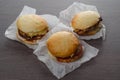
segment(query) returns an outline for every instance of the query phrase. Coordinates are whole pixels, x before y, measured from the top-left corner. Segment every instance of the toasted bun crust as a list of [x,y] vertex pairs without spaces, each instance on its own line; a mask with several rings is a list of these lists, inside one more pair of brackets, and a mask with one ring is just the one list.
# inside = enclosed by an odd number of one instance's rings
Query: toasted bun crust
[[57,32],[53,34],[53,35],[49,37],[46,43],[47,43],[47,47],[49,51],[53,56],[58,57],[64,58],[69,56],[73,54],[73,52],[74,54],[77,49],[80,43],[76,36],[70,32],[64,31],[59,31],[61,32]]
[[37,42],[38,40],[29,41],[21,37],[18,33],[18,31],[16,34],[17,38],[23,42],[24,43],[31,44],[32,45],[37,44]]
[[95,29],[91,30],[81,34],[81,33],[78,32],[80,31],[76,32],[76,33],[81,36],[90,36],[95,34],[100,31],[102,27],[100,26],[102,26],[100,22]]
[[[53,60],[66,63],[73,62],[79,59],[83,56],[83,48],[81,44],[78,48],[78,49],[74,56],[67,58],[59,58],[52,55],[52,52],[51,54],[49,50],[48,49],[48,53]],[[76,55],[76,53],[77,53],[77,54]]]
[[[95,34],[100,31],[101,28],[97,27],[99,28],[97,28],[94,30],[88,32],[84,34],[80,34],[81,36],[90,36]],[[78,34],[78,35],[79,35],[79,34]]]
[[83,50],[82,46],[79,46],[79,53],[76,55],[72,57],[64,59],[61,58],[57,58],[57,61],[61,62],[70,63],[68,62],[73,62],[79,59],[83,56]]
[[48,28],[47,22],[40,16],[39,15],[31,14],[26,14],[28,15],[23,15],[19,17],[17,21],[17,25],[18,29],[19,29],[24,32],[27,33],[33,33],[41,31],[43,31],[43,30]]
[[99,13],[94,11],[82,11],[84,12],[77,13],[73,18],[71,22],[71,27],[72,25],[73,29],[77,29],[84,30],[92,26],[98,22],[100,17]]

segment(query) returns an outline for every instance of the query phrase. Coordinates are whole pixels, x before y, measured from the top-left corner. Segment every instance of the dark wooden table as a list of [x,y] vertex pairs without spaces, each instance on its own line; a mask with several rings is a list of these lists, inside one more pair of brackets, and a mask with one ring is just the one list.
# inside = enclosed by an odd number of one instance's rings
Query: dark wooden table
[[[43,63],[39,61],[35,55],[33,55],[33,50],[30,49],[20,43],[5,38],[4,33],[10,24],[14,21],[21,11],[24,5],[28,5],[29,6],[37,9],[37,14],[45,14],[47,13],[52,14],[58,16],[60,11],[65,9],[75,1],[76,0],[0,0],[0,80],[57,80]],[[90,61],[84,64],[80,67],[63,78],[60,80],[120,80],[120,0],[79,0],[80,2],[97,6],[98,9],[103,18],[103,23],[106,25],[107,29],[107,33],[105,42],[101,39],[86,41],[87,42],[93,46],[98,48],[100,51],[98,56]]]

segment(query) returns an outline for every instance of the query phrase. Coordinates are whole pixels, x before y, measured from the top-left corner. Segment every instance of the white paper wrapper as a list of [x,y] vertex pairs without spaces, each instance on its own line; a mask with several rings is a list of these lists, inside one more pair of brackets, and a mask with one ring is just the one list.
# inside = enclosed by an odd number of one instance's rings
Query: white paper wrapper
[[96,56],[97,55],[99,50],[91,46],[85,42],[83,41],[81,41],[81,43],[83,46],[84,50],[84,54],[82,58],[74,62],[68,63],[62,63],[55,61],[57,60],[52,59],[48,53],[48,51],[46,45],[46,41],[53,33],[61,31],[68,31],[72,32],[71,28],[67,27],[61,23],[59,23],[56,27],[51,30],[42,40],[43,41],[40,41],[38,46],[37,48],[34,52],[34,53],[38,58],[38,59],[44,63],[49,69],[53,74],[55,76],[59,79],[66,75],[68,73],[74,70],[80,66],[82,64],[88,61],[92,58]]
[[[16,36],[17,29],[16,25],[16,21],[19,16],[27,14],[36,14],[36,9],[26,6],[24,6],[24,7],[20,14],[16,19],[8,28],[5,32],[5,36],[10,39],[18,41],[24,44],[30,48],[32,49],[36,49],[36,47],[38,46],[39,40],[38,43],[34,45],[26,44],[19,40]],[[49,31],[53,28],[54,28],[55,25],[58,24],[59,20],[57,17],[49,14],[43,14],[45,15],[41,15],[47,22],[49,27]]]
[[[98,11],[96,7],[97,6],[89,5],[77,2],[75,2],[66,9],[60,12],[59,18],[61,22],[68,26],[68,27],[72,27],[71,26],[70,24],[72,19],[75,14],[81,12],[81,11],[85,11],[90,10],[99,12]],[[102,23],[102,28],[97,34],[90,36],[80,36],[81,39],[89,40],[92,39],[96,39],[102,37],[104,41],[105,37],[106,29],[104,25]]]

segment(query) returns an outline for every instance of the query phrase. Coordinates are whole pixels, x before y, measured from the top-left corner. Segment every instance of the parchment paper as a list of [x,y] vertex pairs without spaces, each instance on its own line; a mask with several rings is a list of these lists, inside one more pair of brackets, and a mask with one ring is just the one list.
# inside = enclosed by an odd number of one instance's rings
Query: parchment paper
[[[26,6],[24,6],[24,7],[20,14],[16,19],[8,28],[7,30],[6,28],[5,35],[6,37],[10,39],[15,40],[24,44],[30,48],[32,49],[36,49],[38,45],[39,41],[36,43],[38,44],[32,45],[24,43],[17,38],[16,35],[17,30],[16,23],[17,18],[22,15],[29,14],[36,14],[36,9]],[[54,28],[57,23],[58,25],[59,20],[56,16],[48,14],[42,14],[44,15],[39,15],[42,16],[47,22],[49,27],[49,31],[53,28]]]
[[55,76],[59,79],[63,77],[70,72],[74,70],[80,66],[82,66],[80,65],[88,61],[97,55],[99,51],[98,49],[91,46],[82,40],[80,40],[82,45],[84,49],[84,53],[83,57],[78,60],[74,62],[68,63],[62,63],[55,60],[51,58],[51,57],[48,53],[48,51],[46,45],[46,41],[53,33],[61,31],[68,31],[72,32],[71,28],[65,26],[64,24],[60,23],[56,26],[56,27],[49,32],[39,43],[38,47],[37,48],[34,52],[34,53],[38,58],[38,59],[44,63],[53,74]]
[[[85,3],[75,2],[66,9],[60,12],[59,18],[61,22],[68,26],[68,27],[72,27],[71,26],[70,24],[72,19],[75,14],[80,12],[83,11],[89,11],[87,10],[97,11],[98,12],[97,8],[96,7],[96,6],[84,4]],[[94,35],[90,36],[78,36],[82,39],[88,40],[93,39],[97,39],[101,37],[102,37],[104,41],[105,39],[106,28],[104,24],[102,24],[102,28],[99,32]]]

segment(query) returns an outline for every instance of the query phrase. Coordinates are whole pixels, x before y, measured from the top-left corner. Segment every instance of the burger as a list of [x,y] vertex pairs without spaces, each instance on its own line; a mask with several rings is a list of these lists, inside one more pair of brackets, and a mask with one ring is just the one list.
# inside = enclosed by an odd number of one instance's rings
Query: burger
[[93,35],[100,31],[100,30],[102,27],[101,23],[102,19],[103,18],[101,18],[99,13],[95,11],[83,11],[81,12],[80,12],[74,15],[71,21],[71,25],[73,29],[74,32],[81,36],[88,36]]
[[26,14],[28,15],[23,15],[18,18],[16,23],[17,27],[17,38],[24,42],[28,44],[36,44],[38,40],[40,40],[48,31],[48,25],[45,19],[40,16],[35,14]]
[[51,35],[48,39],[46,43],[48,50],[49,54],[51,55],[53,59],[57,60],[59,62],[63,62],[67,63],[72,62],[78,60],[81,56],[82,58],[83,53],[83,49],[81,44],[77,37],[72,33],[71,32],[63,31],[59,31],[61,32],[57,32]]

